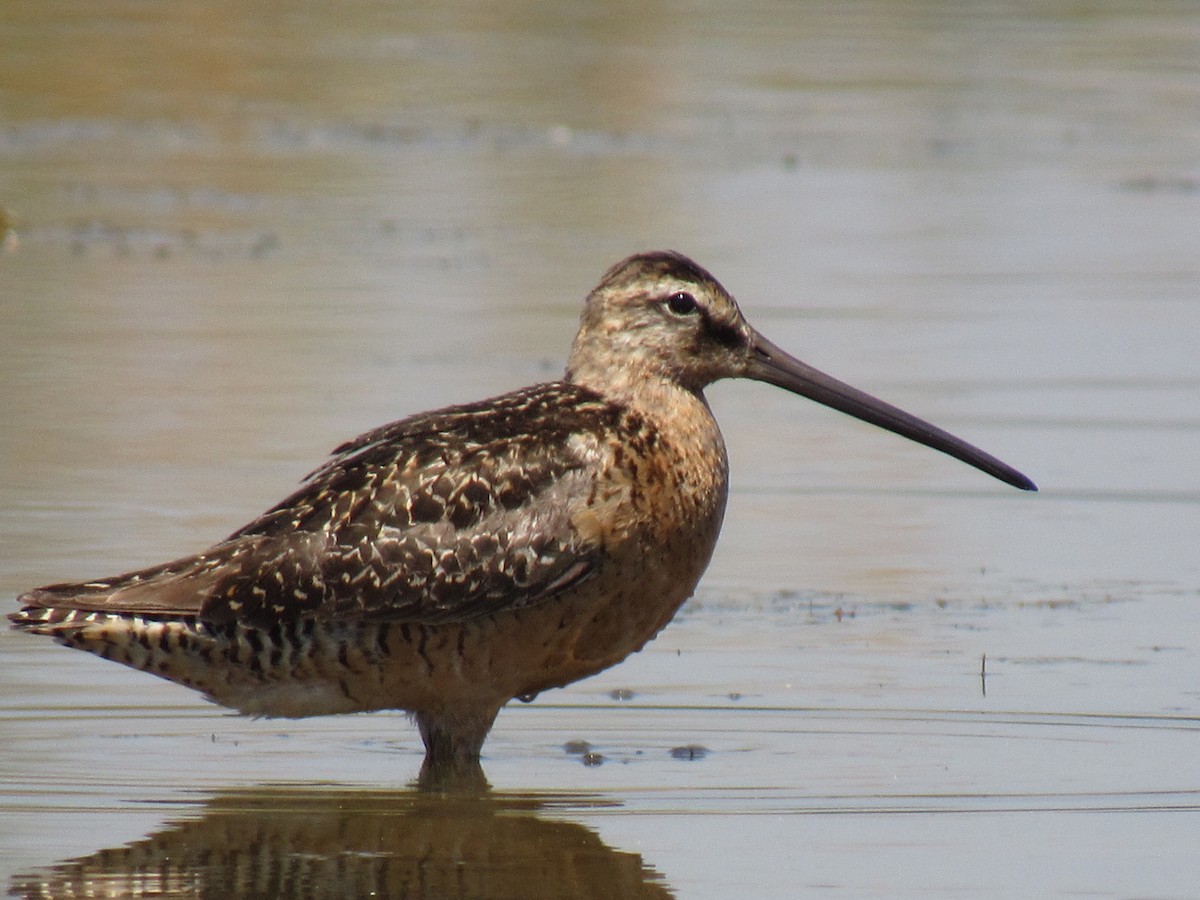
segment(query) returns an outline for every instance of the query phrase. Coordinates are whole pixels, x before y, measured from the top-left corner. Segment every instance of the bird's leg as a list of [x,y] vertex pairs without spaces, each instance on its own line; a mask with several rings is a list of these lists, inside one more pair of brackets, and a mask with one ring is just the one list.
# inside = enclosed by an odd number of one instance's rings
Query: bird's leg
[[500,707],[488,707],[466,711],[444,712],[417,711],[414,716],[426,749],[426,754],[417,783],[420,789],[442,791],[471,791],[486,790],[488,786],[480,764],[481,747],[493,724]]

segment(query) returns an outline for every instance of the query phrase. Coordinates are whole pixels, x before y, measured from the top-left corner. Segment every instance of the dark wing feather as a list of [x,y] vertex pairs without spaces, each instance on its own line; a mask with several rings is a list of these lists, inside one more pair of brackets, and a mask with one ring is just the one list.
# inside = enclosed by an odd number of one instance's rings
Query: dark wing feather
[[596,474],[571,447],[572,434],[601,432],[613,426],[620,412],[588,390],[564,383],[541,385],[475,405],[455,407],[386,425],[339,447],[328,463],[311,474],[297,492],[202,555],[90,585],[58,585],[32,592],[21,599],[29,605],[129,611],[153,615],[195,615],[214,623],[238,621],[260,627],[304,617],[434,622],[461,620],[484,612],[536,603],[589,576],[603,556],[602,547],[583,540],[570,525],[573,513],[586,503]]

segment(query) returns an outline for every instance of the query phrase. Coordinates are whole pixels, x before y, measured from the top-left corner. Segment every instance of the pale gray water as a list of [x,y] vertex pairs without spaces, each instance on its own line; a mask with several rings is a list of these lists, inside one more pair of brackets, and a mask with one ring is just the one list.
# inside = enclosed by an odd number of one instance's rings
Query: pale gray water
[[[734,487],[722,542],[698,596],[648,650],[599,677],[502,712],[484,763],[496,795],[476,808],[431,804],[406,790],[420,762],[417,737],[400,715],[278,723],[232,718],[180,689],[26,636],[0,634],[0,881],[20,895],[32,880],[150,890],[130,873],[152,867],[176,894],[248,872],[279,894],[399,892],[404,884],[485,896],[635,893],[686,897],[1195,896],[1195,848],[1200,837],[1200,414],[1200,13],[1193,4],[747,3],[607,9],[570,4],[407,10],[362,3],[294,9],[268,4],[7,3],[0,12],[0,213],[13,225],[0,256],[0,597],[51,581],[96,577],[201,549],[280,498],[339,441],[391,418],[558,375],[584,295],[607,265],[635,249],[675,246],[715,271],[762,332],[808,361],[961,434],[1035,477],[1043,493],[1022,496],[958,464],[759,384],[718,384],[710,395],[730,447]],[[563,748],[587,740],[601,765]]]

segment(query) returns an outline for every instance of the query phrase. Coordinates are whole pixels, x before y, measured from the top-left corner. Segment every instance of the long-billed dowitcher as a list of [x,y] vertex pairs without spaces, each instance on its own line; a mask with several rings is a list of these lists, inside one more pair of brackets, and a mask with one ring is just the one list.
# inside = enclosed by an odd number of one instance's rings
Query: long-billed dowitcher
[[481,402],[425,413],[383,426],[340,446],[289,498],[200,554],[116,577],[44,587],[25,594],[12,620],[17,627],[194,688],[213,701],[254,716],[294,717],[384,709],[406,710],[415,718],[426,748],[426,768],[477,764],[481,746],[503,704],[598,673],[646,645],[691,595],[714,550],[727,499],[727,461],[723,440],[701,391],[719,378],[749,378],[777,385],[951,455],[1017,488],[1035,490],[1030,479],[981,450],[907,413],[833,379],[790,356],[750,327],[730,294],[705,270],[677,252],[632,255],[609,270],[587,298],[564,378]]

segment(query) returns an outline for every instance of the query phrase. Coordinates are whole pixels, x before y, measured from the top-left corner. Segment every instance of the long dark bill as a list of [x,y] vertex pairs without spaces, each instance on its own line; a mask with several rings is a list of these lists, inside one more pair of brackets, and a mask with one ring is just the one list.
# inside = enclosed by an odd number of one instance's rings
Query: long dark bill
[[941,429],[824,373],[796,359],[755,332],[747,377],[775,385],[954,457],[996,478],[1022,490],[1037,491],[1035,483],[1023,474],[987,453]]

